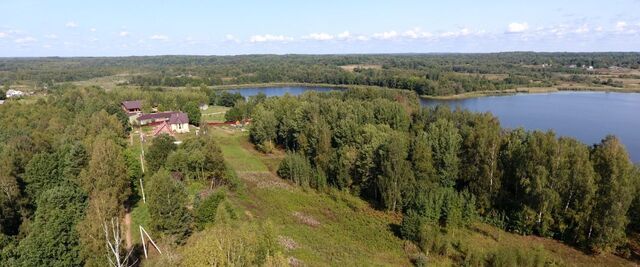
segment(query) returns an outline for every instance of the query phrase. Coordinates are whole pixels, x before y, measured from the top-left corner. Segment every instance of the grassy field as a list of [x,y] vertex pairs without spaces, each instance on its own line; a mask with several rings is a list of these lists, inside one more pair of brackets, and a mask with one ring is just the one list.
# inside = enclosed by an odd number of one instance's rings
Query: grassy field
[[208,110],[201,111],[202,115],[202,119],[207,122],[225,122],[225,113],[231,108],[220,106],[209,106]]
[[263,221],[269,220],[276,226],[281,239],[291,245],[287,252],[287,256],[296,258],[309,266],[342,265],[349,266],[408,266],[410,262],[403,249],[403,242],[390,231],[390,225],[399,223],[399,218],[394,214],[388,214],[371,209],[365,202],[344,192],[333,191],[329,194],[319,193],[309,190],[304,190],[279,179],[274,173],[280,160],[284,156],[280,153],[275,155],[265,155],[255,151],[248,142],[247,134],[239,131],[228,131],[217,127],[213,132],[218,138],[225,158],[247,187],[246,195],[232,198],[233,203],[243,208],[248,218]]

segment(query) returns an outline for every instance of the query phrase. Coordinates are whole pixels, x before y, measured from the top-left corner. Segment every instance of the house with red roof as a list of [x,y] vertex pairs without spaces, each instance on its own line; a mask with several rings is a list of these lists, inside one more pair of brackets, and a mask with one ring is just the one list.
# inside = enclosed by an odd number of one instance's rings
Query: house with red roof
[[121,106],[125,112],[130,113],[140,113],[142,112],[141,108],[141,101],[137,100],[133,101],[123,101],[121,104]]
[[121,102],[121,107],[125,112],[129,118],[129,123],[133,125],[136,121],[137,117],[141,115],[142,112],[141,108],[141,101],[137,100],[133,101],[125,101]]
[[169,111],[167,112],[161,112],[157,113],[143,114],[136,118],[139,125],[160,125],[166,123],[171,131],[177,133],[185,133],[189,132],[189,121],[188,117],[186,113],[180,112]]

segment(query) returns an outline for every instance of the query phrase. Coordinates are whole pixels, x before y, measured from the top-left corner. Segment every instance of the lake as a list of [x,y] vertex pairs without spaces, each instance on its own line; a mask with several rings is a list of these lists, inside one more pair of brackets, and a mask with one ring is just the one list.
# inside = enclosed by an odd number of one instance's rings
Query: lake
[[264,93],[267,97],[276,96],[282,96],[286,94],[295,95],[299,95],[307,91],[311,91],[326,92],[338,90],[345,90],[340,88],[318,87],[309,87],[293,86],[288,87],[275,87],[253,88],[231,89],[226,91],[233,93],[239,92],[245,98],[256,95],[260,93]]
[[[502,126],[508,128],[522,127],[529,130],[546,130],[553,129],[558,135],[574,137],[590,145],[598,142],[608,134],[613,134],[619,137],[626,146],[634,162],[640,162],[640,94],[636,93],[588,92],[559,92],[540,94],[518,94],[506,96],[494,96],[455,100],[421,100],[422,106],[432,106],[442,104],[455,108],[459,106],[465,109],[478,112],[490,112],[499,118]],[[246,97],[256,95],[261,92],[269,96],[281,96],[285,94],[298,95],[308,91],[316,91],[325,92],[342,89],[319,87],[293,87],[250,88],[229,90],[231,92],[238,92]]]
[[534,94],[519,94],[507,96],[495,96],[455,100],[422,100],[423,105],[430,106],[444,104],[454,108],[458,106],[476,112],[490,112],[499,118],[503,127],[512,128],[521,127],[531,130],[544,130],[553,129],[558,135],[567,136],[572,136],[588,144],[597,143],[608,134],[613,134],[619,137],[626,146],[634,162],[640,162],[640,93],[585,92],[558,92],[556,93]]

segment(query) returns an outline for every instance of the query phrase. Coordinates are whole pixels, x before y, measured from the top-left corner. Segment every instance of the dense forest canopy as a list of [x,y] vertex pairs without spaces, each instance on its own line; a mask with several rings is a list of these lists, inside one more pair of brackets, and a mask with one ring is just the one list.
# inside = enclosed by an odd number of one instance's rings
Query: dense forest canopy
[[362,197],[382,209],[402,212],[404,216],[401,228],[403,236],[418,243],[427,254],[430,250],[430,227],[454,228],[467,225],[479,217],[506,230],[527,235],[533,234],[557,239],[597,253],[613,251],[625,244],[627,233],[632,232],[637,222],[639,170],[631,161],[623,145],[615,136],[605,136],[599,144],[588,146],[572,138],[556,136],[554,132],[511,130],[502,129],[498,120],[489,113],[481,114],[441,107],[416,109],[411,95],[395,90],[351,90],[326,94],[308,93],[298,97],[269,98],[255,104],[250,137],[259,149],[268,152],[275,146],[290,151],[278,170],[279,175],[300,185],[319,189],[335,187]]
[[[488,54],[395,54],[363,55],[259,55],[233,56],[163,56],[107,58],[8,58],[0,59],[0,83],[13,83],[26,80],[38,82],[42,85],[83,80],[120,74],[128,74],[118,79],[120,85],[157,86],[206,86],[283,82],[308,83],[340,85],[368,85],[413,90],[422,95],[446,95],[477,91],[489,91],[529,87],[547,87],[563,82],[585,82],[595,84],[620,85],[572,74],[588,74],[587,66],[599,69],[613,67],[636,69],[640,68],[640,53],[551,53],[511,52]],[[500,74],[494,78],[485,75]]]

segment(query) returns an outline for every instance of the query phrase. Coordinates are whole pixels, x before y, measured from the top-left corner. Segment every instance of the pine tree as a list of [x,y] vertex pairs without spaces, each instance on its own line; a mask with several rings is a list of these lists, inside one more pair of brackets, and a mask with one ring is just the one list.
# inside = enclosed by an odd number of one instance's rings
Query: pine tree
[[458,130],[451,121],[444,119],[438,119],[437,121],[428,126],[427,139],[432,148],[434,165],[436,172],[438,178],[441,186],[448,187],[452,187],[456,184],[459,174],[460,161],[458,155],[462,141]]
[[186,191],[181,182],[174,180],[166,170],[161,169],[150,178],[149,185],[145,188],[148,193],[147,201],[148,205],[152,224],[151,226],[154,230],[175,236],[178,242],[183,242],[191,232],[192,217],[186,207],[188,199]]

